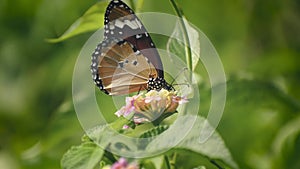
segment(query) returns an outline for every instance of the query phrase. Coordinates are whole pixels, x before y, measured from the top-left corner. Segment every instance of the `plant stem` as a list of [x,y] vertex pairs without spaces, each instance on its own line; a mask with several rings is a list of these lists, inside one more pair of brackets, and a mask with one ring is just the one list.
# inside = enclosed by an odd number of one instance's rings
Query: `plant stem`
[[212,160],[209,161],[219,169],[225,169],[223,167],[219,165],[216,161]]
[[167,169],[171,169],[170,161],[169,160],[167,156],[168,155],[164,155],[164,159],[167,167]]
[[114,156],[110,151],[105,150],[104,156],[113,163],[117,161],[117,160]]
[[[177,15],[180,19],[180,25],[184,35],[185,48],[186,60],[187,66],[190,71],[192,71],[192,55],[190,42],[187,28],[185,22],[184,15],[182,11],[176,3],[175,0],[170,0],[171,3]],[[191,76],[190,79],[191,81]]]
[[174,151],[173,157],[171,163],[171,169],[175,169],[175,166],[177,157],[177,153],[175,152]]

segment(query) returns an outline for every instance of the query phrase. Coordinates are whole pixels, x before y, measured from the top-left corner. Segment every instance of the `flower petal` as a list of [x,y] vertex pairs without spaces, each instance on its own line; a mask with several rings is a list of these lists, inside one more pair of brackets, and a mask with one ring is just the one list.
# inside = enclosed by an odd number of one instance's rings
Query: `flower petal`
[[137,124],[154,121],[156,119],[163,115],[163,113],[171,113],[175,112],[179,105],[188,102],[188,101],[187,97],[183,97],[177,96],[176,92],[171,92],[167,90],[163,89],[159,91],[153,90],[152,90],[145,94],[140,94],[130,97],[126,97],[126,105],[120,109],[120,110],[115,113],[118,117],[122,116],[127,117],[125,116],[133,115],[133,119],[132,120]]

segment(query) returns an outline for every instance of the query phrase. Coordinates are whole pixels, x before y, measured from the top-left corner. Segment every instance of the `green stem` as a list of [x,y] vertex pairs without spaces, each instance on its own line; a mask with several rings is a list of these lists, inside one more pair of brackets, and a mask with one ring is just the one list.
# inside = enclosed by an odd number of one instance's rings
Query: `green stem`
[[170,161],[169,160],[167,156],[168,155],[164,155],[164,159],[166,164],[167,169],[171,169]]
[[105,150],[104,155],[110,162],[115,163],[117,160],[112,153],[108,150],[109,151]]
[[171,169],[175,169],[176,167],[175,163],[176,164],[177,153],[175,151],[172,155],[172,160],[170,161]]
[[[187,66],[190,71],[192,71],[192,56],[191,47],[189,39],[188,31],[184,20],[184,15],[182,11],[176,3],[175,0],[170,0],[171,3],[177,15],[180,19],[180,25],[184,35],[185,48],[186,60]],[[191,81],[191,76],[190,79]]]
[[209,161],[219,169],[225,169],[223,167],[219,165],[216,161],[212,160]]
[[176,167],[175,166],[177,157],[177,153],[175,152],[174,152],[171,163],[170,162],[171,166],[171,169],[175,169]]

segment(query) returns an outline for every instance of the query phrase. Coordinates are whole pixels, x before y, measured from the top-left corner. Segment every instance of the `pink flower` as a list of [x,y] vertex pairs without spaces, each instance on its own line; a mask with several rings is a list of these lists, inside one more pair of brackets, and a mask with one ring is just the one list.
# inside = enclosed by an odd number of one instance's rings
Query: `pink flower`
[[141,95],[136,95],[132,97],[126,97],[126,105],[121,108],[120,110],[115,113],[115,115],[119,116],[117,117],[123,116],[125,117],[130,115],[135,109],[134,102],[135,104],[136,98],[137,100],[140,96]]
[[188,102],[187,98],[183,97],[177,96],[175,92],[171,92],[164,89],[160,90],[161,91],[152,90],[145,94],[141,94],[126,98],[126,105],[119,110],[115,113],[118,117],[122,116],[127,117],[133,116],[132,118],[135,123],[138,124],[146,122],[150,122],[155,120],[160,117],[166,113],[174,113],[179,105]]
[[127,160],[124,158],[120,158],[117,162],[112,165],[111,169],[139,169],[139,167],[134,163],[128,164]]
[[124,130],[129,129],[131,127],[127,125],[125,125],[121,128]]
[[173,96],[173,101],[176,102],[180,103],[178,104],[183,104],[188,102],[188,100],[186,96],[182,97],[175,96],[174,98]]

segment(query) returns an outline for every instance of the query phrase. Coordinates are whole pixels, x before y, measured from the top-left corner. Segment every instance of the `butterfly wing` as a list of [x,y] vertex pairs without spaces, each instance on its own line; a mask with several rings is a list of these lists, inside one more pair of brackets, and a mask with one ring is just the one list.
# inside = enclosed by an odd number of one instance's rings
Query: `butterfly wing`
[[[124,39],[131,43],[136,49],[140,50],[143,55],[148,58],[149,61],[153,64],[157,71],[159,77],[164,78],[163,67],[159,54],[150,36],[142,23],[139,19],[134,13],[125,3],[120,0],[112,0],[108,6],[105,15],[105,29],[104,38],[106,39],[113,38],[117,38]],[[153,50],[144,50],[151,48]]]
[[107,94],[112,95],[121,95],[139,91],[142,90],[147,89],[147,85],[149,74],[156,74],[156,69],[140,51],[134,48],[134,46],[125,40],[121,41],[114,39],[107,39],[102,42],[96,49],[92,57],[92,71],[94,80],[98,87]]
[[157,77],[163,78],[163,67],[159,55],[151,38],[144,27],[141,22],[129,7],[120,0],[112,0],[107,8],[105,16],[105,26],[104,41],[99,44],[92,55],[92,64],[91,68],[94,80],[96,84],[101,90],[110,95],[120,95],[135,92],[146,89],[148,89],[147,84],[150,77],[156,78]]

